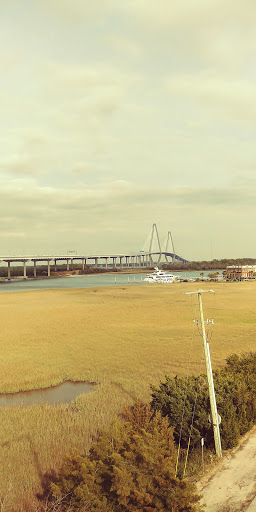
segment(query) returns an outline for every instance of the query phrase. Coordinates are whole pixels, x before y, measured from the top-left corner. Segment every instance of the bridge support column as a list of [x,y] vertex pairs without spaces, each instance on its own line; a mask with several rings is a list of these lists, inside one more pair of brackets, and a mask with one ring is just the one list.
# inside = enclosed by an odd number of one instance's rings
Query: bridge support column
[[34,268],[33,272],[34,274],[34,278],[36,278],[36,274],[37,276],[36,271],[36,260],[34,260]]
[[116,268],[116,257],[112,257],[113,263],[113,268]]
[[86,269],[85,268],[85,260],[83,257],[82,262],[82,270]]
[[48,277],[50,277],[50,260],[47,260],[48,266],[48,270],[47,268],[48,272]]
[[8,275],[7,276],[9,281],[11,278],[11,263],[12,262],[8,261],[8,265],[7,272]]
[[66,270],[69,271],[69,259],[67,259],[67,265]]
[[124,256],[120,256],[120,269],[124,268],[123,267],[122,261],[123,257]]
[[24,259],[23,264],[23,275],[25,279],[27,277],[26,272],[26,262]]
[[95,268],[98,268],[98,259],[99,258],[95,257]]
[[54,263],[54,271],[57,272],[57,261],[55,258]]
[[129,268],[129,256],[126,256],[126,268]]
[[108,258],[105,258],[105,267],[107,270],[108,266]]
[[141,267],[141,257],[139,254],[138,259],[138,265],[140,269]]

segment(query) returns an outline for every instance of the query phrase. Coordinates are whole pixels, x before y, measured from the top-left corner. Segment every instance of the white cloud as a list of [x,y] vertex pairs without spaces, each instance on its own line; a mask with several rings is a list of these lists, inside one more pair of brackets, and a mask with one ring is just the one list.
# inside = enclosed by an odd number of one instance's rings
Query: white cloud
[[242,3],[231,0],[183,0],[171,2],[167,0],[161,0],[157,3],[153,0],[137,0],[130,2],[121,2],[121,8],[129,19],[139,26],[147,43],[165,55],[166,67],[173,67],[173,63],[178,67],[186,65],[188,69],[194,70],[209,67],[221,69],[224,74],[235,71],[242,72],[246,69],[250,70],[254,62],[254,50],[256,42],[255,22],[256,16],[256,3],[250,0],[246,0]]
[[74,0],[71,2],[68,0],[40,0],[37,4],[37,8],[39,8],[41,12],[55,16],[58,21],[62,20],[68,24],[86,23],[87,24],[103,23],[107,14],[118,5],[117,0],[101,0],[100,3],[96,2],[92,2],[89,0]]
[[240,19],[241,24],[246,23],[253,27],[253,14],[256,15],[256,8],[255,3],[251,0],[244,0],[243,5],[238,2],[233,2],[233,0],[192,0],[183,0],[175,1],[171,3],[167,0],[161,0],[157,3],[152,0],[132,0],[132,1],[121,4],[120,9],[128,13],[136,14],[140,21],[148,24],[152,30],[163,30],[164,28],[168,31],[174,27],[178,27],[187,26],[190,30],[196,25],[206,24],[209,25],[221,24],[238,19]]
[[10,239],[24,238],[23,239],[26,237],[26,233],[24,232],[16,231],[18,232],[13,231],[13,232],[10,231],[6,232],[2,230],[0,230],[0,234],[1,238]]
[[[68,239],[75,247],[83,238],[82,233],[88,234],[91,251],[136,246],[154,221],[162,225],[163,232],[175,227],[181,254],[198,258],[204,250],[203,233],[210,228],[218,231],[220,250],[228,250],[228,240],[219,232],[230,233],[235,225],[243,233],[242,217],[246,226],[250,224],[255,202],[255,184],[251,176],[255,159],[255,139],[254,134],[256,73],[253,54],[256,42],[255,23],[256,4],[247,0],[242,4],[228,0],[181,0],[177,2],[146,0],[104,0],[100,3],[87,0],[51,0],[20,3],[13,0],[4,4],[0,29],[2,83],[0,98],[1,113],[0,126],[0,209],[3,233],[25,233],[25,241],[33,247],[33,239],[44,248],[48,243],[58,251]],[[253,240],[249,235],[244,250],[252,248]],[[236,250],[235,235],[229,245]],[[8,247],[12,245],[12,237],[8,237]]]
[[97,168],[94,163],[84,162],[76,162],[72,168],[70,169],[70,173],[76,175],[83,175],[93,171],[97,170]]
[[135,61],[142,58],[145,54],[145,50],[141,42],[140,43],[133,38],[131,33],[129,37],[118,31],[117,33],[109,33],[104,36],[102,36],[102,40],[103,44],[108,45],[114,53],[119,54],[125,58],[130,59],[134,59]]
[[[1,227],[3,246],[2,252],[5,252],[4,238],[8,238],[8,247],[15,247],[17,238],[24,235],[28,247],[38,252],[44,243],[45,249],[57,254],[63,246],[64,238],[66,246],[93,253],[136,250],[141,248],[150,229],[150,224],[152,220],[157,222],[163,240],[164,233],[171,229],[175,237],[178,253],[190,259],[198,258],[197,244],[201,243],[202,231],[205,231],[204,237],[205,243],[210,232],[218,236],[220,247],[217,257],[230,257],[228,241],[233,239],[234,223],[239,230],[248,216],[253,214],[256,196],[255,189],[248,187],[217,188],[177,188],[161,186],[155,187],[148,185],[140,186],[136,183],[121,181],[68,189],[61,187],[40,187],[33,181],[20,179],[9,183],[0,189],[0,215],[5,219]],[[208,258],[203,247],[200,252],[201,258]],[[250,231],[250,226],[244,228],[244,234]],[[6,216],[6,211],[11,211],[13,216]],[[13,233],[14,237],[9,237],[7,233]],[[239,255],[236,247],[235,255]],[[150,209],[150,220],[148,215]]]
[[227,113],[233,117],[243,120],[255,120],[256,114],[256,105],[255,98],[256,82],[243,79],[230,79],[210,73],[204,72],[196,74],[183,74],[171,76],[167,81],[166,88],[172,93],[178,96],[183,96],[195,100],[203,105],[206,105],[213,110],[217,108],[222,112]]
[[53,62],[46,65],[41,71],[42,77],[42,92],[46,100],[50,103],[58,104],[64,109],[69,108],[82,116],[93,114],[99,117],[104,117],[112,114],[118,108],[126,93],[138,78],[135,74],[121,72],[117,69],[105,65],[83,66],[62,66]]

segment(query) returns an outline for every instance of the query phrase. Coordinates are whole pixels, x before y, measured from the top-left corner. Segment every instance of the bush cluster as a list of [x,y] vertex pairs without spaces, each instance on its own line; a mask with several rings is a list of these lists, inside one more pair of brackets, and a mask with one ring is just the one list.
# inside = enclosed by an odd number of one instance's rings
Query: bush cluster
[[199,496],[195,494],[193,484],[175,478],[176,451],[173,439],[173,430],[169,425],[168,420],[161,417],[160,413],[153,411],[148,405],[136,404],[126,411],[122,421],[116,420],[108,432],[102,431],[93,445],[88,456],[77,456],[68,458],[60,471],[57,479],[51,486],[53,498],[61,511],[81,510],[100,512],[168,512],[194,512],[201,509],[198,505]]
[[[177,453],[175,444],[181,440],[181,451],[183,459],[190,436],[193,450],[194,462],[198,470],[197,455],[200,449],[200,441],[203,436],[207,447],[212,448],[214,444],[212,427],[209,421],[210,415],[210,407],[207,378],[204,374],[197,376],[167,378],[158,388],[153,388],[151,406],[137,402],[124,412],[122,419],[116,419],[111,425],[109,431],[101,431],[91,448],[88,455],[78,455],[67,458],[58,475],[50,485],[54,510],[61,512],[86,511],[103,512],[194,512],[201,510],[199,499],[192,484],[175,476]],[[241,435],[251,428],[256,421],[256,353],[250,353],[242,356],[232,355],[227,359],[225,367],[214,373],[215,392],[218,411],[221,416],[221,431],[222,447],[226,449],[234,446]]]
[[[207,378],[205,374],[197,377],[190,375],[187,379],[176,377],[172,378],[168,377],[160,385],[158,389],[153,387],[151,405],[154,410],[160,411],[163,416],[168,418],[170,424],[174,429],[174,438],[177,443],[181,440],[181,446],[185,448],[191,434],[191,447],[196,448],[200,443],[200,439],[204,437],[206,446],[214,447],[213,431],[210,421],[210,405]],[[250,429],[256,421],[256,352],[241,356],[233,355],[228,358],[224,368],[214,373],[214,380],[217,408],[221,418],[220,431],[223,449],[227,449],[236,445],[240,436]],[[192,426],[192,415],[194,417]]]

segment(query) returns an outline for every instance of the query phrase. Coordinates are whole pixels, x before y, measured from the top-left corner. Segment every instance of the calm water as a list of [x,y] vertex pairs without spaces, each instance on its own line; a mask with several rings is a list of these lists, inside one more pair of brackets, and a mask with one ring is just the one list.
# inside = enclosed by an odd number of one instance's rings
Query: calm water
[[[59,278],[30,280],[30,279],[25,280],[21,279],[8,282],[0,282],[0,292],[35,290],[52,289],[61,289],[84,288],[120,285],[132,285],[137,284],[149,285],[142,280],[145,278],[145,273],[137,274],[101,274],[95,275],[75,276]],[[190,277],[201,277],[200,275],[201,271],[197,271],[191,272],[188,271],[184,272],[174,272],[172,273],[183,278]],[[208,273],[211,273],[215,271],[205,271],[203,276],[207,277]],[[220,275],[223,270],[219,270]]]
[[82,393],[88,393],[94,390],[94,385],[82,382],[65,382],[55,387],[14,393],[0,395],[0,406],[29,406],[35,404],[47,403],[53,405],[67,403],[69,403]]

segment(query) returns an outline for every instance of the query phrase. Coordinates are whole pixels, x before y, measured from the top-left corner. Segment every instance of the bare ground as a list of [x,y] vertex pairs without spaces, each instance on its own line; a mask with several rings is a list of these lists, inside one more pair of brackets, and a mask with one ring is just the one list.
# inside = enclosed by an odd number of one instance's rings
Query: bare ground
[[201,503],[206,505],[205,512],[256,512],[256,426],[252,430],[243,437],[238,447],[226,454],[223,459],[214,470],[206,475],[202,479],[198,484],[198,491],[202,496]]

